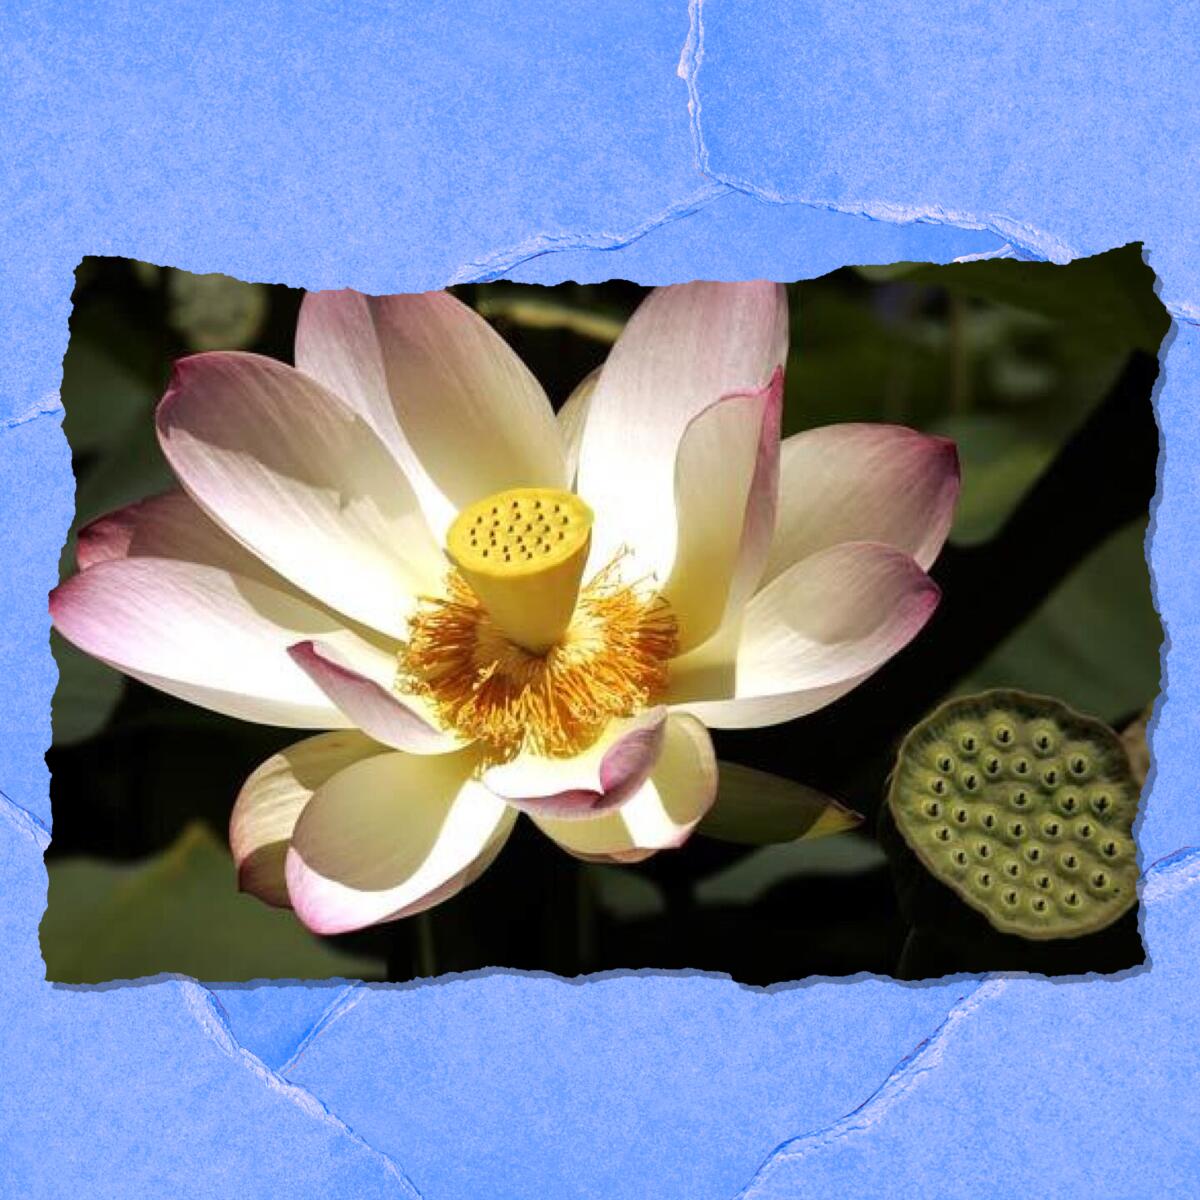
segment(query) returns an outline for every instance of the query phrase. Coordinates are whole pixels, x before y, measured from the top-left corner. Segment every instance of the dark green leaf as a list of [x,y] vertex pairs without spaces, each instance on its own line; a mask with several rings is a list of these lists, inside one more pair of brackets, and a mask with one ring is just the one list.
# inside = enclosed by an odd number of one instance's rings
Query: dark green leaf
[[952,532],[953,540],[959,544],[974,544],[988,540],[995,534],[1025,494],[1054,458],[1056,447],[1051,438],[1033,431],[1011,414],[974,413],[947,417],[935,425],[932,431],[951,438],[957,445],[962,472],[962,487]]
[[1170,327],[1168,315],[1153,293],[1154,276],[1135,244],[1121,249],[1059,266],[1013,260],[992,260],[934,266],[922,265],[900,275],[904,283],[939,286],[966,296],[1011,305],[1088,331],[1097,339],[1155,353]]
[[63,365],[62,401],[64,406],[64,430],[74,455],[99,450],[119,440],[139,418],[149,418],[157,393],[153,356],[142,342],[136,330],[104,310],[94,307],[77,312],[72,318],[70,339]]
[[886,857],[876,844],[864,836],[848,835],[843,837],[813,841],[803,840],[761,847],[733,865],[698,883],[695,889],[696,901],[708,905],[731,904],[753,904],[777,884],[800,877],[854,875],[876,869],[884,863]]
[[665,901],[661,891],[654,881],[628,867],[593,864],[584,864],[580,869],[601,908],[619,920],[629,920],[662,914],[665,910]]
[[206,981],[238,981],[261,978],[382,978],[383,964],[373,959],[345,955],[308,933],[290,911],[273,909],[237,891],[233,865],[228,853],[203,825],[190,825],[171,848],[153,859],[134,865],[114,865],[85,858],[50,861],[48,908],[41,927],[41,945],[49,979],[59,982],[88,983],[141,977],[176,971]]
[[1143,547],[1146,526],[1139,522],[1122,530],[1082,562],[1027,623],[1006,640],[955,691],[960,695],[1019,683],[1023,689],[1060,698],[1081,711],[1093,713],[1112,724],[1141,709],[1159,691],[1159,649],[1164,635],[1153,605]]
[[104,727],[120,699],[124,686],[124,678],[110,667],[82,653],[52,630],[50,640],[51,648],[60,677],[52,701],[53,744],[57,746],[73,744],[87,739]]
[[267,315],[268,290],[260,284],[247,283],[221,274],[199,275],[172,269],[168,277],[169,320],[195,350],[236,349],[251,345],[257,340]]

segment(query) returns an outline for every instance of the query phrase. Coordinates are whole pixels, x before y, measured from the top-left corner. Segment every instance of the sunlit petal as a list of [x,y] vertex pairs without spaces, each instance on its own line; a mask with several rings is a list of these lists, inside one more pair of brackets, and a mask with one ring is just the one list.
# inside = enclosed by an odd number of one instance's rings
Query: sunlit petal
[[393,636],[402,636],[416,595],[437,587],[445,566],[403,473],[365,422],[324,389],[297,370],[267,358],[242,353],[208,353],[181,360],[157,412],[159,435],[166,457],[189,493],[217,523],[295,585],[347,616]]
[[446,292],[369,297],[353,291],[309,292],[303,303],[296,339],[296,366],[343,398],[374,428],[409,478],[439,540],[459,509],[494,492],[517,486],[564,487],[567,481],[561,440],[549,403],[539,383],[508,345],[479,315]]
[[787,357],[787,303],[784,288],[769,282],[744,283],[692,283],[657,289],[641,304],[625,328],[604,365],[591,399],[580,450],[578,489],[597,513],[592,560],[602,566],[624,547],[634,552],[631,568],[665,581],[674,562],[678,524],[675,515],[675,466],[680,440],[696,416],[724,396],[762,389]]
[[768,584],[748,605],[734,660],[725,664],[697,655],[695,664],[682,660],[674,664],[670,702],[716,728],[742,728],[778,723],[816,710],[849,691],[899,651],[921,630],[937,606],[940,590],[911,557],[894,548],[873,543],[843,543],[806,558]]
[[675,560],[663,591],[679,623],[679,648],[683,653],[707,640],[725,620],[736,620],[762,576],[774,524],[778,489],[778,450],[783,391],[782,371],[776,371],[769,385],[758,391],[726,397],[696,416],[682,436],[677,460],[675,490],[678,536]]
[[393,751],[357,762],[332,777],[315,792],[296,824],[285,867],[289,898],[300,919],[313,931],[325,934],[343,932],[406,916],[444,900],[474,880],[492,862],[510,832],[517,813],[473,778],[478,759],[470,750],[455,754],[418,756]]
[[298,595],[209,564],[157,558],[116,558],[99,562],[61,584],[50,595],[50,610],[57,630],[83,651],[130,675],[181,699],[245,720],[303,728],[340,728],[352,723],[290,658],[286,649],[297,641],[337,632],[342,623]]
[[461,739],[437,727],[427,705],[417,697],[398,695],[394,688],[395,657],[353,635],[342,632],[323,639],[299,642],[289,648],[289,655],[356,726],[384,745],[416,754],[444,753],[461,746]]

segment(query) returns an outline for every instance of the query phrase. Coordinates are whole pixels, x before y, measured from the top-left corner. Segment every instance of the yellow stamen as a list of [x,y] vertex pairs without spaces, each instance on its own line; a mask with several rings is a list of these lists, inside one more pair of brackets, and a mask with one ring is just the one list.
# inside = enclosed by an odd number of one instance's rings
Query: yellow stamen
[[614,562],[584,587],[568,629],[545,653],[535,654],[514,643],[460,574],[451,572],[446,598],[424,599],[410,622],[410,637],[399,656],[398,687],[428,697],[444,723],[485,746],[487,762],[505,762],[524,750],[550,757],[569,757],[589,747],[612,717],[631,716],[659,698],[666,688],[669,661],[677,646],[677,625],[664,600],[619,582]]
[[546,488],[519,488],[497,493],[462,510],[449,529],[446,552],[508,640],[534,654],[543,654],[558,642],[571,621],[590,544],[592,514],[587,505],[572,493]]

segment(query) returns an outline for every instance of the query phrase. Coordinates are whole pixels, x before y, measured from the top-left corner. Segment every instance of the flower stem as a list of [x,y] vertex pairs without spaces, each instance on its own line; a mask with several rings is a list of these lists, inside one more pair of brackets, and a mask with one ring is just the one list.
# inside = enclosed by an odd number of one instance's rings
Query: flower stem
[[437,973],[434,931],[431,913],[425,910],[414,917],[417,939],[417,976],[425,978],[433,978]]

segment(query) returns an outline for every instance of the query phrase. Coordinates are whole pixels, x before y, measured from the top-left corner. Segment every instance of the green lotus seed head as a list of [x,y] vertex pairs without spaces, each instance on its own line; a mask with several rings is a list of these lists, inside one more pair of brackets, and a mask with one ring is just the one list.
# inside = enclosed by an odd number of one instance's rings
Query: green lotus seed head
[[1075,783],[1086,782],[1089,778],[1093,763],[1093,756],[1090,752],[1090,748],[1078,742],[1073,742],[1064,748],[1063,757],[1069,777]]
[[973,759],[977,755],[984,739],[982,726],[972,722],[962,722],[955,725],[954,738],[959,752],[964,758]]
[[1046,721],[1036,721],[1031,724],[1029,734],[1029,743],[1036,756],[1043,757],[1053,755],[1058,749],[1061,739],[1059,732],[1054,725]]
[[1123,745],[1110,728],[1055,701],[1010,690],[1000,690],[949,701],[912,730],[901,747],[888,798],[898,828],[924,865],[1001,931],[1039,939],[1074,937],[1092,932],[1116,920],[1136,902],[1137,864],[1132,832],[1139,790]]
[[1030,756],[1022,748],[1015,753],[1009,756],[1008,765],[1014,779],[1027,780],[1032,777],[1033,767]]
[[994,745],[1002,750],[1010,747],[1014,741],[1016,734],[1013,724],[1008,720],[1002,717],[991,724],[991,739]]

